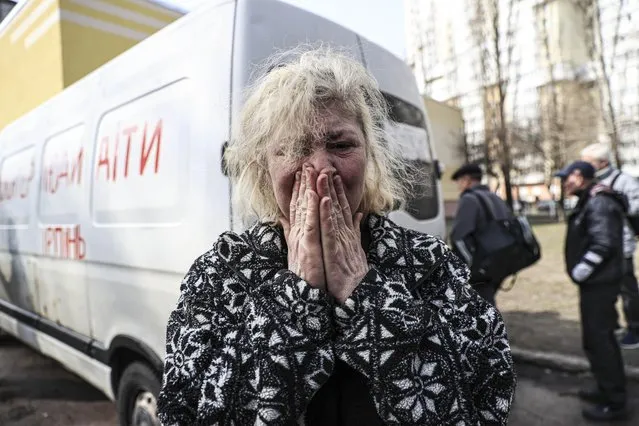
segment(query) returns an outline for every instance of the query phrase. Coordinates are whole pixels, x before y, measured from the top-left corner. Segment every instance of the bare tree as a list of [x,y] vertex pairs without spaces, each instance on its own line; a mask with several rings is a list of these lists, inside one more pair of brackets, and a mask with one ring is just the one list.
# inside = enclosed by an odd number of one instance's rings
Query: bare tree
[[[555,77],[555,68],[551,56],[550,35],[548,29],[548,17],[547,4],[544,3],[540,12],[542,18],[540,26],[541,39],[548,73],[549,83],[546,91],[550,91],[549,102],[545,106],[543,101],[540,106],[540,114],[542,118],[542,129],[545,129],[546,137],[542,149],[542,153],[544,157],[544,172],[546,184],[550,185],[553,173],[556,170],[565,162],[565,156],[561,137],[564,131],[563,121],[559,113],[559,109],[557,89],[557,83]],[[540,99],[549,98],[544,93],[540,93]]]
[[456,157],[459,157],[463,159],[464,165],[476,160],[473,159],[475,157],[472,151],[472,146],[468,142],[468,137],[465,131],[464,133],[460,135],[456,142],[455,151]]
[[[589,34],[589,55],[595,64],[599,82],[600,105],[613,156],[618,167],[624,164],[619,150],[620,142],[616,110],[613,103],[613,98],[611,78],[616,68],[617,50],[620,39],[619,35],[625,0],[618,0],[617,11],[615,18],[614,31],[611,44],[607,45],[604,39],[601,15],[601,6],[599,0],[572,0],[582,10],[586,17],[586,23]],[[609,61],[606,60],[606,53],[609,49],[610,53]]]
[[[548,16],[552,15],[550,8],[559,6],[555,3],[541,3],[536,6],[537,32],[547,75],[544,83],[538,87],[539,103],[539,126],[542,133],[541,152],[544,162],[544,179],[549,191],[553,180],[553,174],[569,160],[578,157],[581,148],[597,139],[601,117],[601,109],[597,104],[600,98],[597,94],[598,86],[588,69],[589,48],[592,44],[592,35],[585,27],[583,32],[572,34],[573,42],[567,50],[563,44],[559,34],[552,31]],[[562,15],[563,19],[573,19],[581,25],[587,25],[588,19],[583,4],[576,8],[573,15]],[[578,48],[573,44],[582,42],[585,49],[582,57]],[[560,207],[558,213],[562,212],[564,193],[560,191]],[[584,37],[580,41],[577,37]],[[584,0],[590,2],[595,0]]]
[[[470,22],[470,30],[479,53],[479,77],[484,93],[484,114],[489,114],[491,119],[485,132],[484,149],[484,163],[489,174],[492,169],[497,169],[503,178],[506,200],[509,206],[513,207],[513,201],[511,173],[513,169],[512,143],[507,121],[506,104],[512,70],[512,59],[515,42],[514,31],[514,11],[517,0],[474,0]],[[502,24],[502,13],[505,9],[506,15],[506,29]]]

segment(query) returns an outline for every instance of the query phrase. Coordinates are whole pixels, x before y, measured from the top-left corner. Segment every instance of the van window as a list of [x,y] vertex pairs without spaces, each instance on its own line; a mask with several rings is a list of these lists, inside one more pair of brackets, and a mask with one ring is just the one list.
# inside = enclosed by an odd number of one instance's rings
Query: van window
[[35,149],[33,146],[11,154],[2,159],[0,166],[0,222],[3,228],[12,228],[18,226],[28,225],[30,216],[30,199],[33,194],[32,183],[35,177]]
[[389,109],[389,115],[394,124],[391,131],[396,140],[401,146],[401,151],[415,174],[405,209],[410,215],[419,220],[432,219],[438,215],[439,207],[436,172],[431,150],[429,136],[424,115],[419,108],[387,93],[383,93]]
[[42,154],[42,174],[39,195],[39,214],[40,222],[47,224],[73,224],[78,223],[79,219],[78,215],[84,202],[83,183],[90,175],[89,171],[85,165],[85,150],[82,143],[84,131],[84,125],[78,125],[50,137],[45,143]]
[[96,225],[119,226],[129,226],[134,224],[157,225],[175,225],[180,223],[185,211],[185,198],[188,193],[187,183],[188,175],[188,142],[190,138],[190,116],[192,112],[188,105],[188,100],[190,84],[189,80],[181,80],[137,98],[106,113],[99,122],[93,164],[92,216]]

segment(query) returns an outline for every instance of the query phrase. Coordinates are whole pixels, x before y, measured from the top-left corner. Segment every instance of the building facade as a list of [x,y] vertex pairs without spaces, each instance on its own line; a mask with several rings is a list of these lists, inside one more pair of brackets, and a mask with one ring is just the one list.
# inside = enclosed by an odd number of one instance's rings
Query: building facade
[[462,111],[455,107],[424,96],[424,102],[431,126],[431,136],[432,144],[443,170],[441,182],[446,217],[453,217],[456,209],[459,193],[456,184],[450,179],[455,170],[466,162],[465,153],[465,144],[466,144]]
[[11,122],[71,85],[78,80],[105,63],[180,17],[181,13],[146,0],[121,0],[86,2],[78,0],[27,0],[16,5],[0,24],[0,130]]
[[[551,197],[558,189],[552,178],[553,171],[578,155],[581,148],[590,143],[610,140],[610,110],[614,116],[624,169],[633,173],[639,160],[639,98],[639,79],[637,75],[639,44],[639,3],[615,0],[460,0],[407,0],[407,41],[408,61],[426,95],[460,108],[463,114],[471,157],[477,159],[491,157],[491,151],[502,147],[497,137],[504,128],[513,166],[510,173],[512,182],[529,193],[532,187],[538,198]],[[609,76],[610,85],[606,85],[605,75]]]

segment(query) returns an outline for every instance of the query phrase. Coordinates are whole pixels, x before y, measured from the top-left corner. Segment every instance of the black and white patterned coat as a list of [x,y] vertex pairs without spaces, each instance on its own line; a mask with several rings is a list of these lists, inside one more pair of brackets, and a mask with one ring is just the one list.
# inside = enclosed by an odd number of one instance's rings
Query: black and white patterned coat
[[196,260],[182,283],[180,299],[168,322],[164,381],[158,404],[161,421],[166,425],[222,424],[227,425],[290,424],[302,418],[310,399],[329,378],[337,359],[366,376],[379,416],[389,425],[453,425],[506,424],[515,388],[515,375],[504,323],[498,312],[467,287],[468,269],[439,239],[402,228],[382,216],[370,215],[368,221],[371,239],[367,257],[371,270],[344,305],[335,304],[323,291],[313,288],[286,268],[286,245],[280,228],[258,223],[241,235],[225,232],[210,251]]

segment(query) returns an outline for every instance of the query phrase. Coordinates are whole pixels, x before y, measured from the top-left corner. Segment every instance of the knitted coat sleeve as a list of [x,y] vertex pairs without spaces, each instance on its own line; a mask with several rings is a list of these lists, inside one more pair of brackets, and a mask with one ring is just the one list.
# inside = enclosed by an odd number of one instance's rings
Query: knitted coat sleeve
[[303,414],[312,396],[328,378],[334,366],[334,358],[329,339],[331,328],[329,316],[330,304],[326,294],[310,286],[290,271],[281,271],[272,278],[250,291],[232,270],[213,254],[208,254],[197,260],[183,280],[179,301],[168,322],[165,364],[162,389],[158,401],[159,416],[164,425],[229,424],[291,424]]

